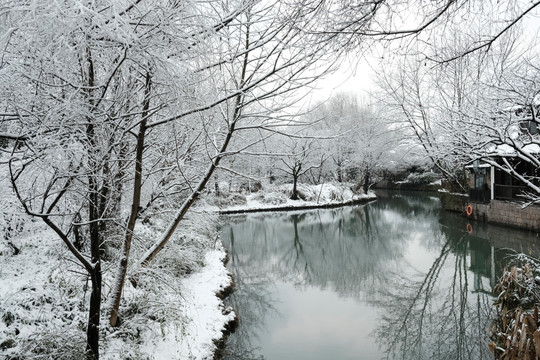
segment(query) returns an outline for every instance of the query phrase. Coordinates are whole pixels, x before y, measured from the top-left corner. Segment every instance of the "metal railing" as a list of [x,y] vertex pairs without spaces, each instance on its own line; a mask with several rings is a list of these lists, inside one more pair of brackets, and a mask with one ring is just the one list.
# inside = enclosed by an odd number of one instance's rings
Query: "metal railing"
[[509,200],[516,199],[522,194],[526,191],[527,187],[525,186],[502,185],[496,184],[495,187],[495,193],[494,195],[495,199],[504,200]]

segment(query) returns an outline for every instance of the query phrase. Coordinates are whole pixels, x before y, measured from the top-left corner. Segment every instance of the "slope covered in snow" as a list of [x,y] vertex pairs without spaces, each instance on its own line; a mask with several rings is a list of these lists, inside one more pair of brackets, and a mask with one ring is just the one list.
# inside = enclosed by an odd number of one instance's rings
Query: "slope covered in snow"
[[[218,295],[232,284],[224,264],[225,253],[220,243],[208,233],[208,224],[216,220],[214,216],[201,212],[194,215],[167,249],[161,258],[147,268],[133,270],[138,280],[137,288],[127,285],[123,298],[121,325],[116,328],[109,327],[107,317],[109,308],[105,300],[101,312],[100,350],[102,359],[136,358],[155,359],[213,359],[216,343],[221,339],[227,324],[236,316],[230,309],[226,309]],[[71,359],[84,357],[89,291],[87,277],[55,234],[40,223],[28,222],[26,230],[9,240],[19,249],[19,254],[5,241],[0,243],[0,351],[0,358],[38,358]],[[103,299],[111,292],[112,269],[104,269]],[[143,225],[149,228],[140,230],[152,234],[152,225]]]

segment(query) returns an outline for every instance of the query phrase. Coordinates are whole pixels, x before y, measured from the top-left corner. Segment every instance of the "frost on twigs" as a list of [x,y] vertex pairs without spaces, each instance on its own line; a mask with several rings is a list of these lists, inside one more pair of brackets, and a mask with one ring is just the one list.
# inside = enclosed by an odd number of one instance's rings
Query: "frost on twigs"
[[540,285],[538,276],[540,272],[539,264],[530,259],[518,258],[515,264],[511,264],[511,269],[505,268],[503,274],[494,290],[498,296],[494,304],[497,309],[497,315],[491,326],[489,331],[491,339],[489,346],[497,359],[517,360],[522,359],[540,359],[540,332],[539,325]]

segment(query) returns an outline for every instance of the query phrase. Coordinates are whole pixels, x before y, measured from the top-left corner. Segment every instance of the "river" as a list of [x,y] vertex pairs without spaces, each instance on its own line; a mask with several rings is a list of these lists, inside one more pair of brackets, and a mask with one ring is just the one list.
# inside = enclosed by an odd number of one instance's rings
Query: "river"
[[229,268],[234,277],[236,289],[226,302],[236,310],[240,320],[238,329],[227,340],[224,359],[309,360],[328,359],[395,359],[466,360],[493,359],[487,345],[487,331],[493,311],[491,291],[510,254],[515,250],[538,256],[535,234],[495,226],[469,222],[459,215],[442,210],[437,196],[420,193],[390,193],[381,193],[377,201],[360,206],[297,212],[228,216],[221,236],[229,254]]

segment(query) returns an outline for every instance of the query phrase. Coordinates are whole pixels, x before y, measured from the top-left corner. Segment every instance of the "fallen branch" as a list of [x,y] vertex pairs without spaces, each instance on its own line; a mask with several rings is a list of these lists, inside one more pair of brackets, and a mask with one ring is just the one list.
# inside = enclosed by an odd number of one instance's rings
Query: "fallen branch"
[[10,241],[8,241],[8,245],[12,247],[14,251],[14,254],[12,255],[18,255],[20,253],[20,249],[16,246]]

